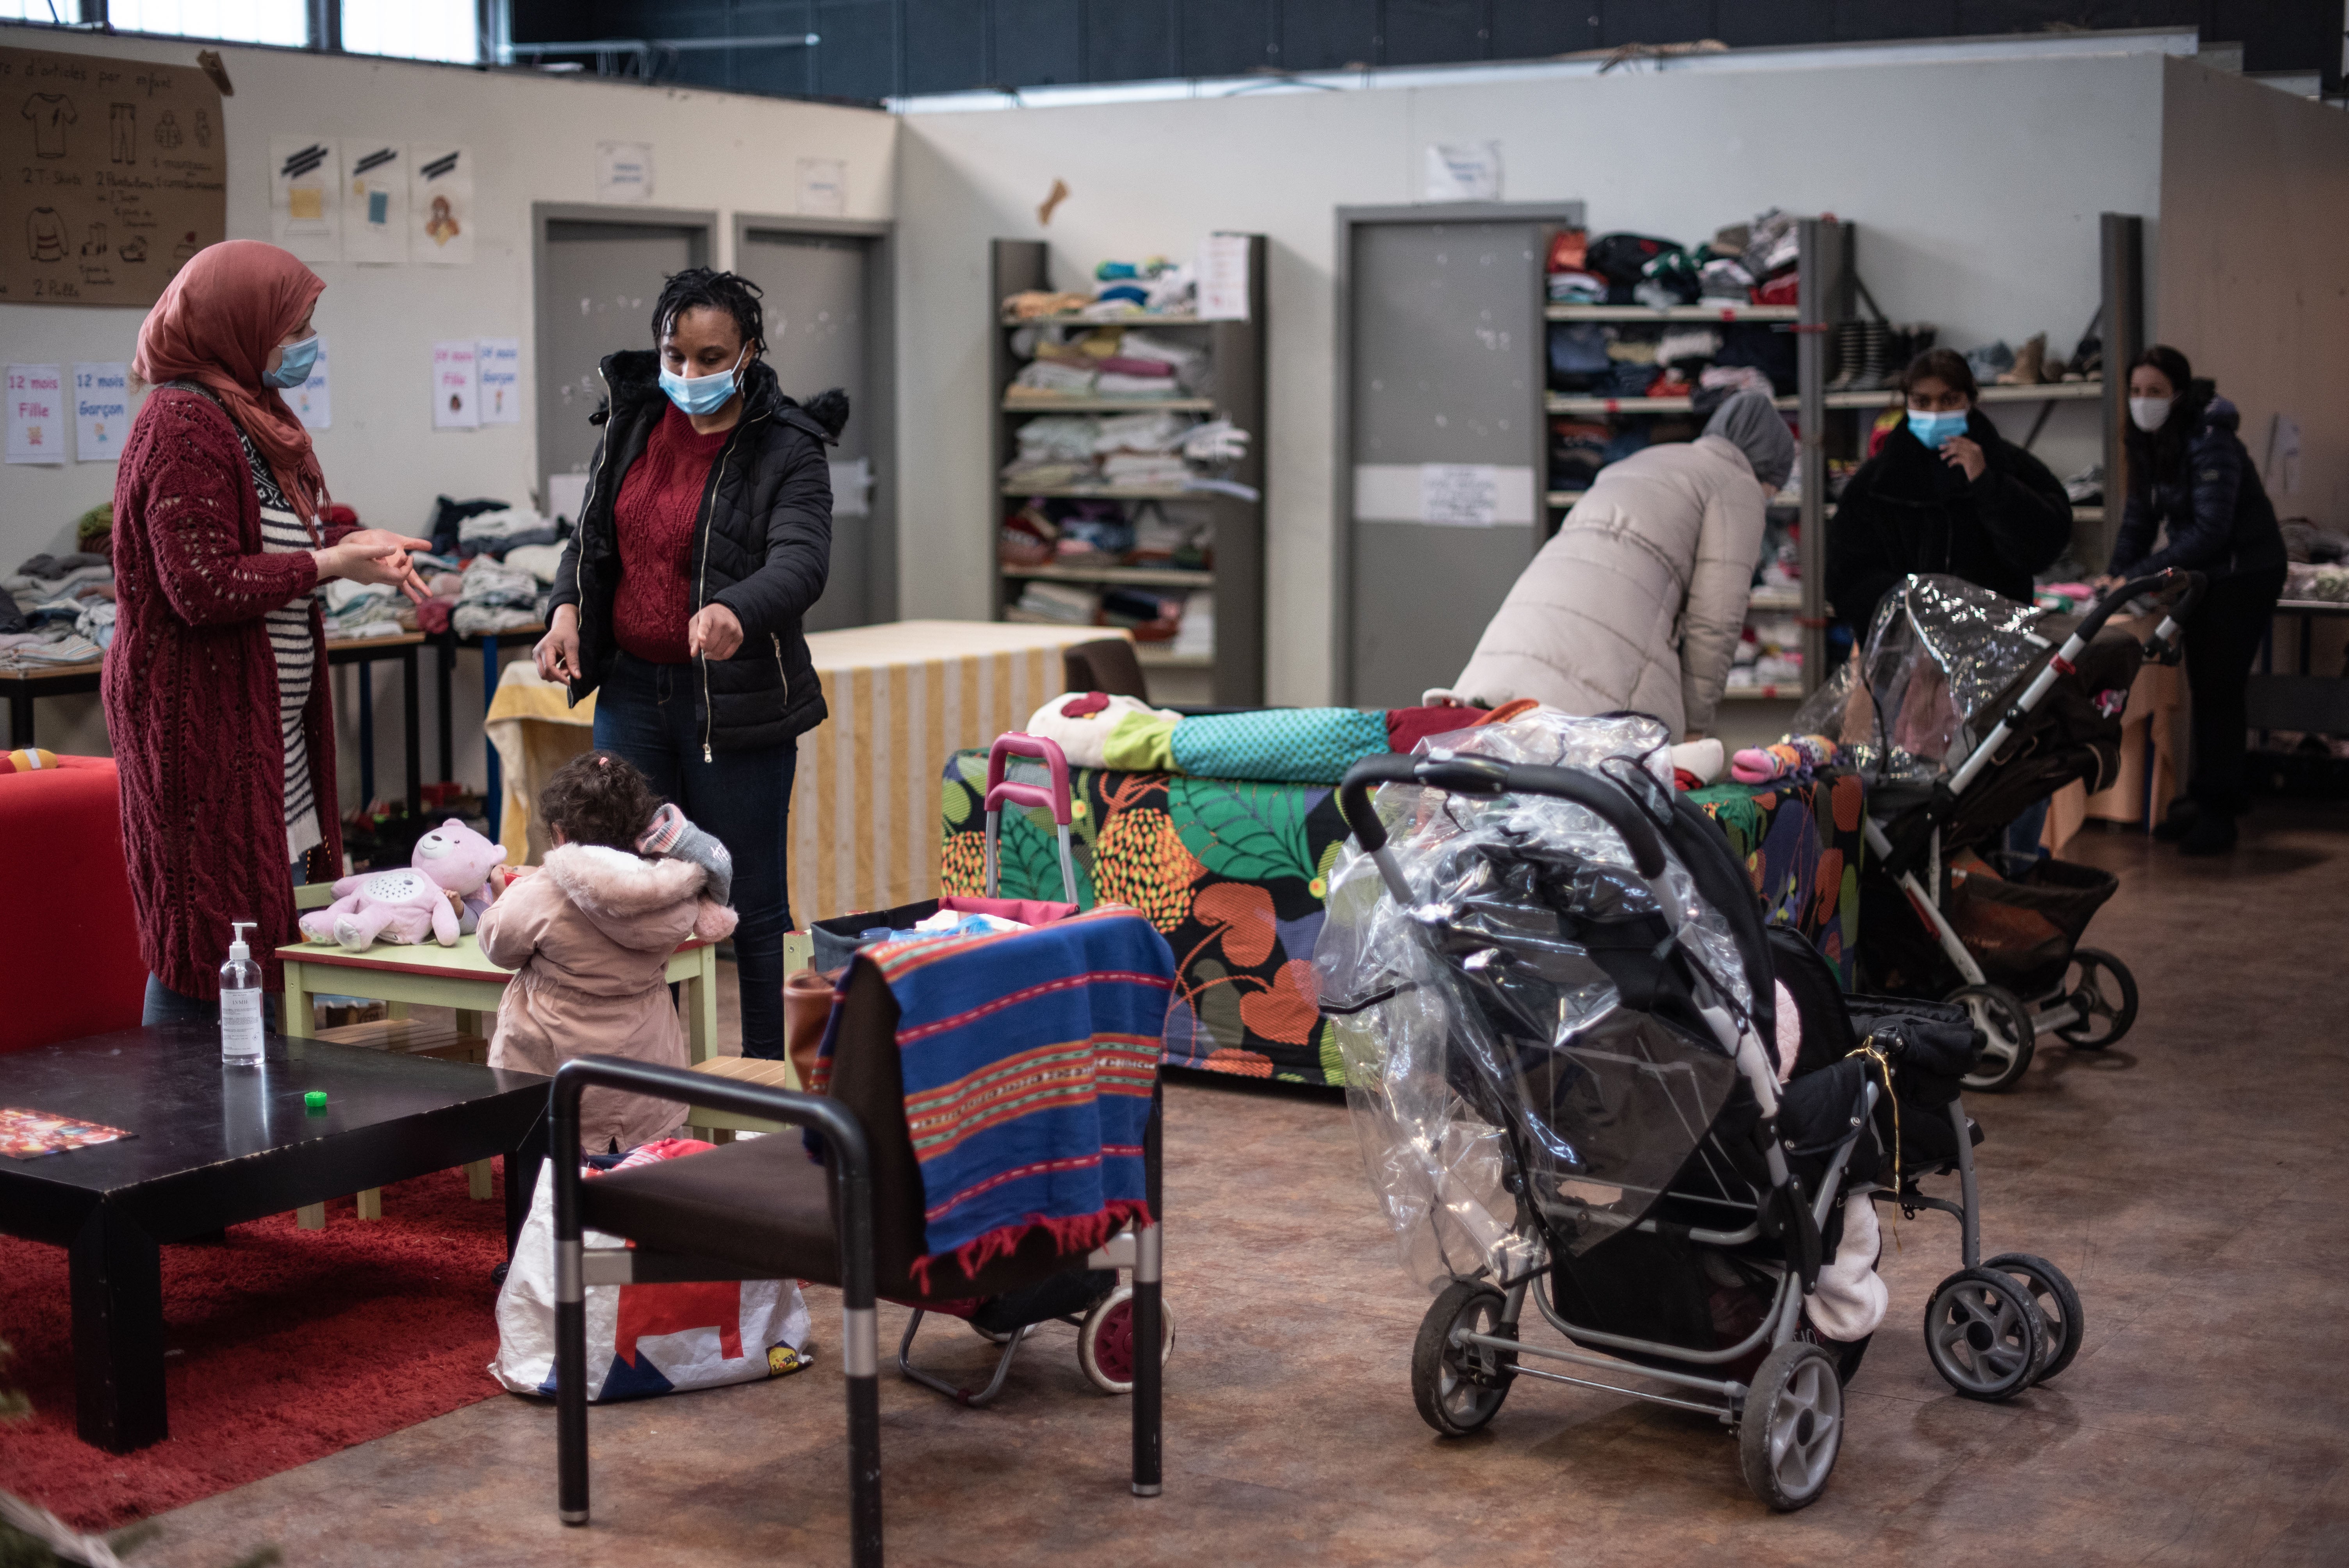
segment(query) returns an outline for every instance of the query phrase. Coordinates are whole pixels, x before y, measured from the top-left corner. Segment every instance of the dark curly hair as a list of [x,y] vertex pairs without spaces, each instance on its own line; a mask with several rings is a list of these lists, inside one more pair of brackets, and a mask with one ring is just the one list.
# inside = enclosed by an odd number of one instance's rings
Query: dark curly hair
[[1979,387],[1973,372],[1964,356],[1947,347],[1936,347],[1917,356],[1901,373],[1899,384],[1904,397],[1919,382],[1927,378],[1940,379],[1951,389],[1962,395],[1971,406],[1979,401]]
[[656,341],[667,335],[678,315],[695,308],[712,308],[727,313],[735,321],[742,340],[754,356],[764,352],[767,346],[763,336],[762,291],[757,284],[737,273],[695,266],[667,277],[651,321]]
[[539,796],[539,810],[550,829],[560,829],[567,843],[598,845],[634,852],[636,838],[649,825],[660,804],[643,774],[624,758],[598,748],[565,762],[548,780]]

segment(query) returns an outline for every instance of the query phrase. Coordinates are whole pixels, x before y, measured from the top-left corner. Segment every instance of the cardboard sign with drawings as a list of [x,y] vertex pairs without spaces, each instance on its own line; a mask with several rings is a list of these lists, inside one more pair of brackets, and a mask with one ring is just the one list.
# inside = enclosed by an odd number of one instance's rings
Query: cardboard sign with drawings
[[225,234],[225,156],[216,136],[221,92],[203,72],[168,65],[36,49],[0,48],[0,82],[9,92],[0,102],[0,301],[136,305],[151,304],[180,263]]

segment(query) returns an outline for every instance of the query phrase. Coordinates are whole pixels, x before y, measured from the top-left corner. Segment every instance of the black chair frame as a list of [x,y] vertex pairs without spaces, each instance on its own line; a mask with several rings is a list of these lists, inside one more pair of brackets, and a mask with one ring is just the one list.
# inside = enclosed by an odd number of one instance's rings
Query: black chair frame
[[[857,1568],[879,1568],[884,1560],[879,1425],[874,1222],[870,1142],[856,1113],[839,1100],[613,1057],[591,1056],[566,1061],[556,1072],[551,1092],[551,1151],[554,1181],[556,1379],[559,1514],[566,1525],[585,1525],[589,1511],[585,1290],[586,1286],[771,1277],[719,1259],[661,1252],[640,1237],[634,1247],[586,1249],[579,1203],[582,1177],[581,1096],[590,1087],[615,1088],[815,1130],[830,1145],[827,1178],[839,1246],[843,1304],[843,1370],[847,1385],[852,1560]],[[1135,1343],[1154,1347],[1162,1332],[1161,1091],[1155,1091],[1144,1143],[1153,1223],[1133,1232],[1132,1261]],[[1159,1357],[1142,1353],[1135,1359],[1133,1412],[1132,1491],[1138,1497],[1156,1497],[1163,1490],[1162,1439],[1163,1367]]]

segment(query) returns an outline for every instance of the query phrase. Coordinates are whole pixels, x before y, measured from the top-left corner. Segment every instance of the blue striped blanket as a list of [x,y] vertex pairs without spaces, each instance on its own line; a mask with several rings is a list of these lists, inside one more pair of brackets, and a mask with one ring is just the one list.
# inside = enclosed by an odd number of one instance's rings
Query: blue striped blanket
[[[1152,1100],[1175,962],[1164,937],[1133,911],[1114,907],[1020,933],[879,944],[859,954],[880,967],[901,1010],[897,1033],[908,1130],[923,1179],[927,1254],[914,1264],[911,1277],[927,1294],[932,1268],[948,1255],[961,1278],[1015,1251],[1034,1229],[1049,1231],[1061,1255],[1092,1250],[1127,1222],[1149,1218],[1142,1142]],[[818,1086],[828,1077],[828,1058],[819,1063]]]

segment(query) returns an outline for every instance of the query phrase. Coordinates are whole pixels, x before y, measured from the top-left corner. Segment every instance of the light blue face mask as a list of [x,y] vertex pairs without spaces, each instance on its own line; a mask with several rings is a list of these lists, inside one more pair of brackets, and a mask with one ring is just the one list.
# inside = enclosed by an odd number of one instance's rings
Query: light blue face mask
[[737,391],[738,373],[747,355],[747,345],[734,367],[723,373],[690,377],[677,375],[664,367],[658,374],[659,386],[680,410],[690,416],[709,416],[722,408]]
[[306,382],[319,353],[320,340],[316,333],[308,337],[295,343],[284,345],[280,366],[277,369],[264,372],[264,380],[268,385],[284,389],[298,388]]
[[1907,414],[1909,428],[1917,439],[1930,450],[1937,450],[1942,443],[1953,437],[1962,435],[1966,428],[1969,415],[1964,411],[1932,413],[1910,409]]

